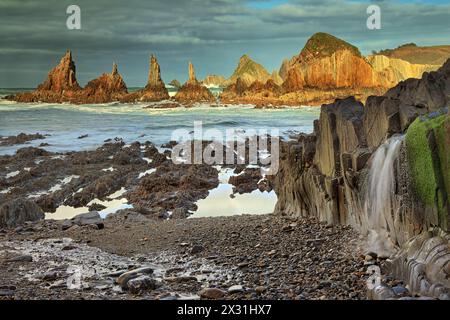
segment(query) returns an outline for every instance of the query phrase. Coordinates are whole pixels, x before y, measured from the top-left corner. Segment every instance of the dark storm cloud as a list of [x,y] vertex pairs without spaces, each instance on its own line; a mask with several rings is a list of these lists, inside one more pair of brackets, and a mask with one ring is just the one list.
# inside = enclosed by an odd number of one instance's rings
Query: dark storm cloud
[[[59,58],[67,48],[72,49],[77,64],[78,78],[82,83],[109,69],[112,62],[116,60],[129,86],[143,85],[146,79],[148,55],[152,52],[156,53],[162,66],[163,77],[167,81],[173,78],[185,79],[187,60],[193,60],[200,78],[209,73],[218,73],[227,76],[231,73],[240,55],[247,53],[270,69],[278,68],[282,59],[297,53],[311,34],[318,31],[330,32],[359,46],[364,53],[409,42],[428,44],[448,43],[450,4],[404,3],[386,1],[308,0],[304,1],[260,0],[243,1],[231,0],[201,0],[181,1],[177,0],[123,1],[100,0],[92,1],[79,0],[63,1],[59,0],[25,1],[0,0],[0,87],[34,86],[44,78],[48,70]],[[366,7],[377,2],[382,9],[382,30],[370,31],[366,28]],[[82,30],[66,30],[66,7],[71,4],[77,4],[81,7]]]

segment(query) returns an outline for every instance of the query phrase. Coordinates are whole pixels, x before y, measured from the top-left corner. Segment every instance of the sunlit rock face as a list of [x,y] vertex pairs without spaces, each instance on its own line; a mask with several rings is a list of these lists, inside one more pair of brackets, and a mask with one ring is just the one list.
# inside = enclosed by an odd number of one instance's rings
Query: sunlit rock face
[[76,79],[76,70],[74,61],[72,59],[72,54],[69,49],[62,58],[57,66],[50,71],[45,81],[37,87],[37,89],[31,92],[19,94],[5,98],[21,102],[53,102],[57,103],[72,100],[81,89]]
[[50,71],[45,81],[37,87],[37,89],[31,92],[23,93],[5,98],[21,102],[38,102],[57,103],[68,102],[76,104],[105,103],[119,100],[128,93],[126,85],[121,75],[119,74],[117,64],[113,64],[111,73],[105,73],[93,80],[89,81],[87,85],[83,88],[80,87],[76,79],[76,68],[73,60],[71,51],[67,51],[57,66]]
[[294,56],[289,62],[284,62],[280,71],[280,74],[284,75],[285,82],[284,87],[287,91],[296,91],[305,88],[333,89],[344,88],[365,88],[378,87],[382,86],[377,73],[372,67],[364,58],[356,47],[344,41],[326,33],[315,33],[308,41],[298,56]]
[[76,79],[76,71],[75,64],[72,59],[72,54],[69,49],[55,68],[50,71],[46,79],[43,83],[38,86],[38,91],[46,91],[61,92],[65,90],[76,90],[81,89]]

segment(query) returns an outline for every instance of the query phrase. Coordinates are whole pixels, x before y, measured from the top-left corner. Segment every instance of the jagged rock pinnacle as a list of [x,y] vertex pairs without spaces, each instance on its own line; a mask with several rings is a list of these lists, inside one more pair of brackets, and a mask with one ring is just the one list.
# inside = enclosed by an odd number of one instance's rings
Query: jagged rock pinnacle
[[195,72],[192,62],[189,62],[189,82],[194,82],[198,81],[196,79]]
[[113,62],[112,73],[113,76],[118,74],[118,68],[117,63]]
[[150,58],[150,64],[149,71],[148,82],[147,86],[153,87],[158,86],[162,83],[160,69],[160,67],[155,56],[152,54]]

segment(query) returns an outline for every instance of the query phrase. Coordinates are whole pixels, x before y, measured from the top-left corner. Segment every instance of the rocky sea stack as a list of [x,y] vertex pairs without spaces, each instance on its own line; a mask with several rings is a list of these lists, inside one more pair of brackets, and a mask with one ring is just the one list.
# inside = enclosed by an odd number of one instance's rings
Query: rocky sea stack
[[76,79],[76,69],[74,61],[72,59],[72,54],[69,49],[62,58],[57,66],[50,71],[46,79],[42,84],[38,85],[37,89],[31,92],[18,94],[14,96],[8,96],[6,99],[14,100],[20,102],[52,102],[59,103],[73,100],[81,89]]
[[92,80],[83,88],[80,87],[76,79],[76,69],[74,61],[72,59],[72,52],[68,50],[57,66],[50,71],[45,81],[37,87],[34,91],[6,97],[8,99],[20,102],[36,102],[59,103],[68,102],[76,104],[105,103],[121,100],[123,96],[127,95],[127,87],[122,77],[119,73],[116,62],[113,66],[111,74],[104,73],[99,78]]
[[216,101],[216,99],[212,93],[203,85],[196,79],[195,72],[194,68],[191,62],[189,62],[189,78],[187,82],[181,87],[175,96],[175,100],[182,104],[190,106],[195,103],[212,103]]
[[249,56],[245,54],[239,60],[238,65],[234,71],[232,75],[227,81],[226,83],[230,85],[236,83],[237,79],[241,79],[245,85],[250,86],[253,82],[258,81],[264,83],[272,77],[267,70],[260,64],[252,60]]
[[127,87],[121,75],[119,74],[117,64],[113,62],[112,72],[109,74],[104,73],[98,78],[90,81],[81,92],[83,92],[77,100],[80,103],[106,103],[119,100],[128,93]]
[[294,57],[290,60],[284,86],[287,92],[297,91],[306,88],[330,89],[347,88],[369,88],[382,86],[377,76],[370,65],[362,56],[358,48],[344,41],[326,33],[316,33],[309,39],[299,55]]
[[121,102],[156,102],[169,99],[168,91],[161,77],[160,67],[155,56],[151,54],[149,64],[149,69],[148,80],[146,86],[142,89],[122,97]]
[[166,87],[164,83],[161,78],[160,67],[155,56],[151,54],[149,71],[148,82],[143,91],[143,95],[140,100],[143,101],[158,101],[168,99],[169,95]]

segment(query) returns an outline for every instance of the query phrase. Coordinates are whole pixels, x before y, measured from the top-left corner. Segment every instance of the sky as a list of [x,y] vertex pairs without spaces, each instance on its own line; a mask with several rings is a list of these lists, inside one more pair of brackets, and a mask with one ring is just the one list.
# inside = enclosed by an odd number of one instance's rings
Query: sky
[[[365,54],[411,42],[421,45],[450,44],[450,0],[383,0],[379,1],[361,0],[149,0],[142,1],[132,0],[0,0],[0,87],[6,88],[21,87],[35,87],[44,80],[49,70],[56,64],[67,49],[71,48],[77,69],[77,78],[81,85],[105,72],[110,72],[113,61],[118,63],[119,69],[129,87],[143,87],[147,80],[149,54],[155,53],[161,66],[162,78],[167,82],[175,78],[182,82],[186,80],[188,71],[188,61],[193,61],[199,80],[210,74],[218,74],[229,78],[237,64],[240,56],[247,54],[271,71],[280,67],[282,60],[298,54],[309,37],[316,32],[327,32],[354,44]],[[366,27],[367,7],[373,3],[381,8],[381,30],[370,30]],[[66,25],[68,5],[77,4],[81,10],[81,30],[69,30]]]

